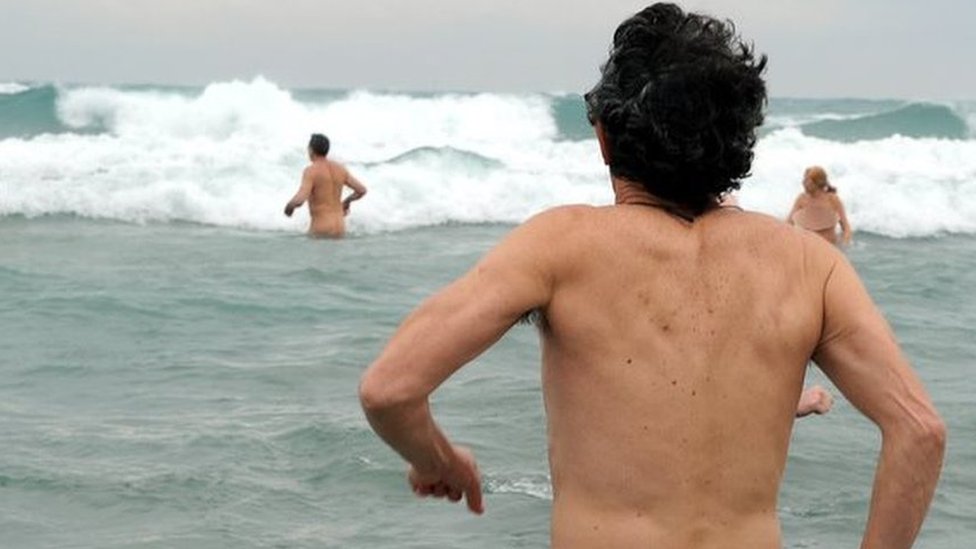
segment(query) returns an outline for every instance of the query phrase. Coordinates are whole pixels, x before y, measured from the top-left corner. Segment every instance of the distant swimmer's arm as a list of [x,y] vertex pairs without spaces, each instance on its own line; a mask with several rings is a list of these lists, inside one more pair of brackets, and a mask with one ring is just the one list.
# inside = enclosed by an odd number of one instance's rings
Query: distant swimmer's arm
[[846,211],[840,198],[835,195],[832,195],[832,202],[837,213],[842,230],[842,242],[845,244],[849,244],[852,239],[852,230],[846,214]]
[[924,388],[902,353],[889,326],[871,300],[853,268],[838,251],[831,249],[834,265],[825,285],[823,335],[813,359],[849,400],[881,429],[882,446],[875,477],[868,520],[861,549],[910,548],[920,529],[937,485],[945,448],[945,427]]
[[829,412],[833,405],[834,398],[826,389],[819,385],[815,385],[811,387],[804,389],[799,400],[795,416],[801,418],[813,414],[821,415]]
[[552,292],[551,263],[556,256],[551,242],[559,242],[558,233],[567,231],[546,220],[550,213],[539,216],[517,228],[466,274],[427,300],[406,318],[381,354],[364,373],[360,387],[361,403],[373,429],[411,465],[410,482],[415,492],[422,496],[432,495],[458,501],[463,494],[470,511],[482,513],[480,480],[473,456],[467,450],[452,444],[433,420],[427,397],[458,369],[474,359],[494,343],[527,312],[547,306]]
[[787,224],[796,225],[793,218],[794,216],[800,208],[802,201],[803,196],[801,195],[796,199],[792,208],[785,220]]
[[352,189],[352,193],[342,201],[344,213],[348,214],[350,206],[352,202],[360,199],[366,195],[367,191],[366,187],[346,170],[345,173],[345,185]]
[[284,211],[286,216],[291,217],[295,209],[303,204],[310,196],[313,186],[313,179],[310,170],[306,169],[303,173],[302,181],[299,189],[295,195],[286,205]]

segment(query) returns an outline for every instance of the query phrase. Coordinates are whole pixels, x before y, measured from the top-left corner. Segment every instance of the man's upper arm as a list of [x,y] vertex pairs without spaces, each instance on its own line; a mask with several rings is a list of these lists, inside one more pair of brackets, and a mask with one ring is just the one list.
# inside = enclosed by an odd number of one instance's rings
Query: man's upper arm
[[353,176],[350,171],[343,166],[344,180],[344,184],[352,189],[356,193],[361,195],[365,194],[367,190],[365,186]]
[[524,313],[548,305],[558,275],[560,252],[554,248],[564,239],[568,227],[565,222],[570,215],[564,210],[542,213],[514,230],[467,273],[428,299],[409,315],[394,335],[381,355],[370,368],[363,382],[382,389],[388,398],[399,401],[425,397],[456,370],[480,354],[501,337]]
[[302,179],[299,189],[296,194],[295,200],[302,203],[308,199],[312,191],[314,184],[314,179],[310,169],[306,168],[303,172]]
[[816,362],[852,404],[883,429],[896,425],[909,418],[923,422],[935,412],[921,383],[905,358],[888,324],[874,304],[853,268],[841,253],[831,250],[835,262],[826,280],[824,290],[824,319],[822,336],[814,356]]

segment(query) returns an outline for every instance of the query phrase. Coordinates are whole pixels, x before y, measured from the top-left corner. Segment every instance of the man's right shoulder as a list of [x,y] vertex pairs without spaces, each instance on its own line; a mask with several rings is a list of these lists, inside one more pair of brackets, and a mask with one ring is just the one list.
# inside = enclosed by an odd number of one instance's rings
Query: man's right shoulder
[[602,209],[601,207],[583,204],[571,204],[553,207],[545,210],[532,216],[526,223],[532,222],[534,223],[538,222],[555,224],[580,222],[594,215]]
[[588,227],[593,225],[602,208],[594,206],[580,204],[578,205],[564,205],[550,208],[534,215],[520,225],[520,229],[539,234],[544,237],[557,237],[561,240],[584,233]]
[[511,231],[498,248],[516,252],[505,256],[522,259],[531,258],[529,262],[538,273],[544,273],[546,277],[556,277],[570,265],[577,263],[582,252],[592,244],[592,227],[596,226],[594,219],[600,208],[586,205],[565,205],[551,208],[537,213]]
[[587,228],[595,226],[594,219],[601,208],[587,205],[564,205],[545,210],[534,215],[519,225],[510,235],[514,237],[525,244],[534,248],[563,253],[570,251],[572,247],[585,239],[584,235],[590,232]]

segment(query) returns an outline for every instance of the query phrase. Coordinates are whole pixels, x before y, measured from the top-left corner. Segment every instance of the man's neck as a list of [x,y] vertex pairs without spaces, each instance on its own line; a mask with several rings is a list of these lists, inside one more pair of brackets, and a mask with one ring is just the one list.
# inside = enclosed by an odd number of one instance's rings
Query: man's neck
[[[643,185],[624,179],[613,177],[612,184],[615,197],[615,205],[641,205],[654,207],[662,209],[689,221],[693,221],[697,216],[686,208],[671,201],[659,197],[649,192]],[[717,199],[715,205],[719,205]],[[709,207],[706,211],[713,209]]]
[[667,209],[683,210],[683,208],[672,202],[658,197],[651,193],[641,184],[615,177],[613,177],[612,182],[616,205],[643,205],[659,207]]

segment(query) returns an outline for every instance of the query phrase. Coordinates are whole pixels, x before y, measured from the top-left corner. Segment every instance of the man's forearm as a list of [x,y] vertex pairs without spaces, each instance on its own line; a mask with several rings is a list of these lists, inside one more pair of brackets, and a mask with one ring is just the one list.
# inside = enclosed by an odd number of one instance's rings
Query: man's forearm
[[379,436],[417,470],[430,473],[443,469],[452,455],[449,441],[437,426],[430,413],[428,401],[422,401],[406,403],[388,407],[380,407],[370,406],[368,402],[364,402],[364,408],[368,421]]
[[884,436],[878,468],[876,473],[868,522],[861,549],[889,549],[910,548],[917,536],[930,504],[937,484],[942,464],[945,441],[944,427],[938,421],[933,427],[913,435],[893,434]]
[[296,195],[291,199],[288,202],[286,206],[295,209],[301,206],[305,202],[305,198],[300,195]]

